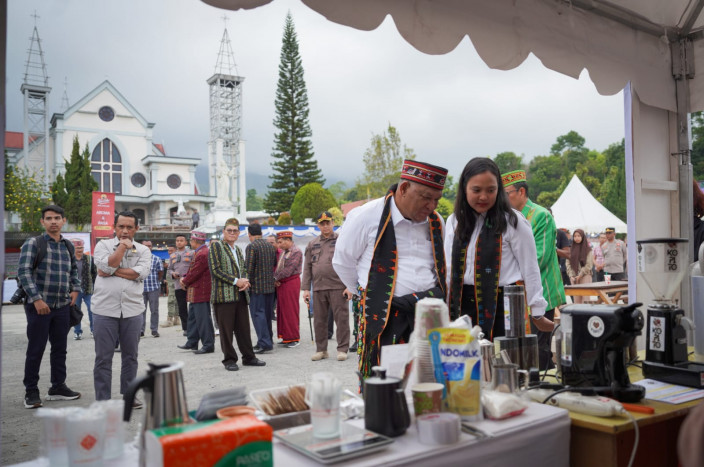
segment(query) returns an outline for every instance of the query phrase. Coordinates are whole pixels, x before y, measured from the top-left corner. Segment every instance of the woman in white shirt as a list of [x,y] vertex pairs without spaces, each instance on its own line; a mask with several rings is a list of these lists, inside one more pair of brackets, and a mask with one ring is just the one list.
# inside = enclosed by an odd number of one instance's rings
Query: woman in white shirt
[[444,245],[448,266],[449,304],[451,317],[454,319],[461,315],[469,315],[473,325],[480,325],[486,337],[490,339],[505,335],[505,325],[503,291],[504,286],[520,283],[525,287],[527,305],[531,307],[533,321],[539,329],[551,331],[554,323],[543,316],[547,303],[543,297],[535,243],[530,224],[521,213],[512,209],[504,190],[498,166],[490,158],[474,158],[467,163],[460,178],[454,213],[448,218]]

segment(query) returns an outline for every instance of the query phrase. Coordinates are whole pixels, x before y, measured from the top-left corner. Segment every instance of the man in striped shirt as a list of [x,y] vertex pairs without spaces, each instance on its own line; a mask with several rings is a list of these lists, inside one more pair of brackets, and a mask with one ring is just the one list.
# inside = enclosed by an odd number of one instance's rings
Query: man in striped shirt
[[27,296],[24,306],[27,319],[27,332],[28,342],[25,363],[24,383],[26,392],[24,402],[25,408],[36,408],[42,406],[38,387],[40,366],[47,342],[51,343],[50,363],[51,369],[51,385],[46,400],[71,400],[80,398],[81,394],[72,390],[65,384],[66,371],[67,338],[69,330],[69,307],[74,304],[81,290],[76,263],[68,246],[68,242],[60,233],[65,222],[64,211],[60,206],[50,205],[42,210],[40,221],[45,230],[43,236],[46,247],[46,255],[33,267],[39,251],[36,237],[27,240],[21,249],[18,271],[19,281]]

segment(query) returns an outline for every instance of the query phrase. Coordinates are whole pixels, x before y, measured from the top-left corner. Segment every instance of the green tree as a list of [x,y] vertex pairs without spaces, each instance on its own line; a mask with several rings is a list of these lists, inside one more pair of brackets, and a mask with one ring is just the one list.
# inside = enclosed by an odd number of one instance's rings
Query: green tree
[[289,12],[285,23],[279,67],[279,76],[275,102],[276,115],[274,121],[276,129],[273,153],[274,160],[271,164],[273,171],[270,177],[272,182],[264,202],[264,209],[268,212],[279,213],[289,209],[298,190],[308,183],[318,183],[323,185],[325,181],[314,157],[311,140],[312,132],[309,123],[309,107],[303,67],[293,20]]
[[340,226],[343,224],[344,220],[344,216],[342,210],[338,207],[335,206],[328,209],[327,210],[332,214],[333,218],[333,224],[336,226]]
[[21,220],[21,231],[26,232],[38,232],[43,230],[40,221],[42,208],[49,203],[50,196],[44,187],[41,176],[24,168],[13,167],[9,163],[7,155],[5,153],[5,175],[4,179],[5,189],[4,197],[5,207],[6,211],[17,213]]
[[693,166],[693,177],[698,181],[704,181],[704,114],[702,111],[691,113],[692,141],[691,162]]
[[507,173],[512,171],[525,169],[522,156],[518,156],[512,152],[503,152],[496,155],[493,159],[499,168],[501,174]]
[[443,189],[443,198],[449,201],[453,204],[456,198],[458,190],[458,183],[459,182],[455,183],[452,175],[448,175]]
[[625,164],[625,140],[622,139],[620,143],[615,143],[609,146],[604,152],[606,168],[608,166],[608,172],[601,186],[600,194],[596,197],[604,206],[623,221],[627,222],[626,207],[626,187]]
[[437,209],[436,207],[436,212],[442,216],[447,221],[448,216],[454,212],[454,203],[444,197],[439,199]]
[[290,212],[285,211],[280,214],[277,220],[277,224],[280,225],[291,225],[292,221],[291,217],[289,213]]
[[363,158],[365,171],[358,183],[362,190],[357,190],[357,194],[365,197],[357,199],[374,198],[382,196],[388,191],[389,187],[399,181],[403,160],[408,159],[415,159],[415,152],[402,143],[400,136],[396,128],[389,124],[387,130],[381,134],[372,136],[370,147],[366,149]]
[[575,131],[571,131],[564,135],[558,136],[556,143],[551,146],[551,155],[562,155],[566,168],[570,172],[576,171],[578,165],[586,163],[588,155],[588,149],[584,147],[585,139]]
[[347,184],[343,181],[338,181],[327,188],[337,201],[339,204],[346,199],[345,195],[348,190]]
[[82,231],[86,224],[90,224],[92,215],[92,192],[100,187],[91,174],[90,153],[87,142],[83,154],[80,154],[80,147],[77,134],[73,141],[73,146],[70,158],[65,165],[65,175],[59,174],[51,187],[51,192],[54,203],[64,208],[68,222],[74,224],[78,231]]
[[528,167],[528,174],[529,197],[540,204],[539,197],[542,192],[553,192],[559,189],[566,176],[562,157],[558,155],[551,155],[547,156],[537,156],[532,159]]
[[337,206],[337,202],[332,194],[318,183],[310,183],[301,188],[296,195],[292,204],[290,213],[294,224],[303,224],[306,218],[315,218],[321,212]]
[[247,197],[246,201],[247,209],[253,211],[261,211],[263,208],[263,201],[262,197],[258,196],[256,189],[252,188],[252,189],[247,190]]

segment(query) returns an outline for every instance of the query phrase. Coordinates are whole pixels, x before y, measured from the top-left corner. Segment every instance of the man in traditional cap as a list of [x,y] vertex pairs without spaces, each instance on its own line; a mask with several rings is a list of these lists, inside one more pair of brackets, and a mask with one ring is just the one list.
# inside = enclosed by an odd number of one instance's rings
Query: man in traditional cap
[[605,230],[606,241],[600,245],[604,260],[603,270],[605,275],[610,275],[612,280],[618,281],[622,280],[626,280],[626,275],[624,267],[627,260],[627,251],[626,244],[621,240],[615,238],[615,228],[608,226]]
[[[179,279],[181,286],[187,290],[187,299],[189,303],[187,333],[187,343],[178,347],[185,350],[194,350],[196,354],[214,353],[214,330],[210,314],[211,278],[208,263],[208,247],[206,243],[206,234],[202,232],[193,230],[190,236],[191,247],[194,251],[193,260],[187,273]],[[202,347],[198,349],[198,340],[202,341]]]
[[446,180],[447,169],[429,164],[408,159],[403,162],[399,183],[391,187],[387,195],[352,210],[339,233],[332,265],[348,291],[356,290],[359,284],[364,291],[360,330],[362,345],[360,352],[359,370],[364,377],[370,376],[372,367],[380,364],[380,346],[407,342],[413,329],[415,316],[415,302],[429,296],[445,299],[446,275],[443,241],[444,220],[435,211]]
[[228,371],[237,371],[239,368],[237,364],[238,356],[232,344],[233,333],[242,356],[242,364],[246,366],[265,366],[265,362],[256,358],[253,351],[251,339],[248,307],[250,282],[248,278],[244,257],[240,248],[236,244],[240,232],[239,227],[239,221],[235,218],[230,218],[225,223],[222,242],[212,242],[208,258],[212,283],[211,301],[213,305],[217,322],[220,329],[220,342],[222,351],[224,355],[223,364]]
[[522,170],[517,170],[502,175],[502,182],[510,203],[514,209],[520,211],[531,224],[536,246],[544,297],[548,304],[544,315],[546,319],[531,319],[531,329],[538,335],[539,345],[539,362],[541,370],[553,367],[551,356],[550,345],[550,336],[553,327],[554,309],[562,304],[566,303],[563,283],[556,248],[556,240],[557,230],[554,219],[547,209],[532,202],[529,198],[526,172]]
[[297,347],[300,343],[299,315],[300,311],[299,300],[301,284],[302,258],[302,251],[294,244],[292,231],[285,230],[277,233],[277,244],[282,251],[278,260],[274,276],[277,295],[277,331],[282,344],[286,347],[291,348]]
[[334,231],[332,214],[324,210],[317,218],[317,222],[321,235],[309,242],[305,252],[302,283],[303,297],[306,302],[310,302],[311,284],[313,289],[313,316],[315,331],[316,352],[311,358],[314,362],[328,358],[327,346],[328,327],[327,329],[329,310],[331,310],[337,327],[337,361],[346,361],[349,347],[350,334],[348,302],[354,294],[348,290],[339,278],[332,266],[332,259],[334,255],[338,234]]
[[250,313],[258,340],[253,352],[258,354],[273,351],[273,332],[272,325],[276,295],[274,272],[277,261],[277,249],[275,245],[262,238],[262,230],[261,225],[255,223],[248,225],[248,235],[250,243],[246,248],[246,269],[250,284]]

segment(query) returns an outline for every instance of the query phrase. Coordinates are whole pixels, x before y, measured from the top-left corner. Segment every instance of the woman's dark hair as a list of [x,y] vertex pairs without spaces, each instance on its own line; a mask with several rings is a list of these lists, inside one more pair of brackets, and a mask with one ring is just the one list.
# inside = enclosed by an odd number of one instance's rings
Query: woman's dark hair
[[[578,271],[582,266],[586,265],[588,255],[591,250],[591,245],[583,229],[576,229],[573,233],[573,242],[570,251],[570,263],[573,270]],[[576,243],[574,240],[574,234],[579,234],[582,239],[580,243]]]
[[495,176],[497,183],[497,195],[495,204],[487,211],[486,218],[492,227],[502,234],[507,230],[507,219],[513,227],[517,227],[517,216],[511,208],[506,194],[504,190],[500,171],[495,162],[489,158],[478,157],[470,160],[463,170],[458,183],[458,192],[455,203],[454,213],[458,223],[456,233],[464,244],[468,242],[475,227],[477,214],[470,206],[467,200],[466,191],[467,184],[471,178],[477,175],[488,172]]

